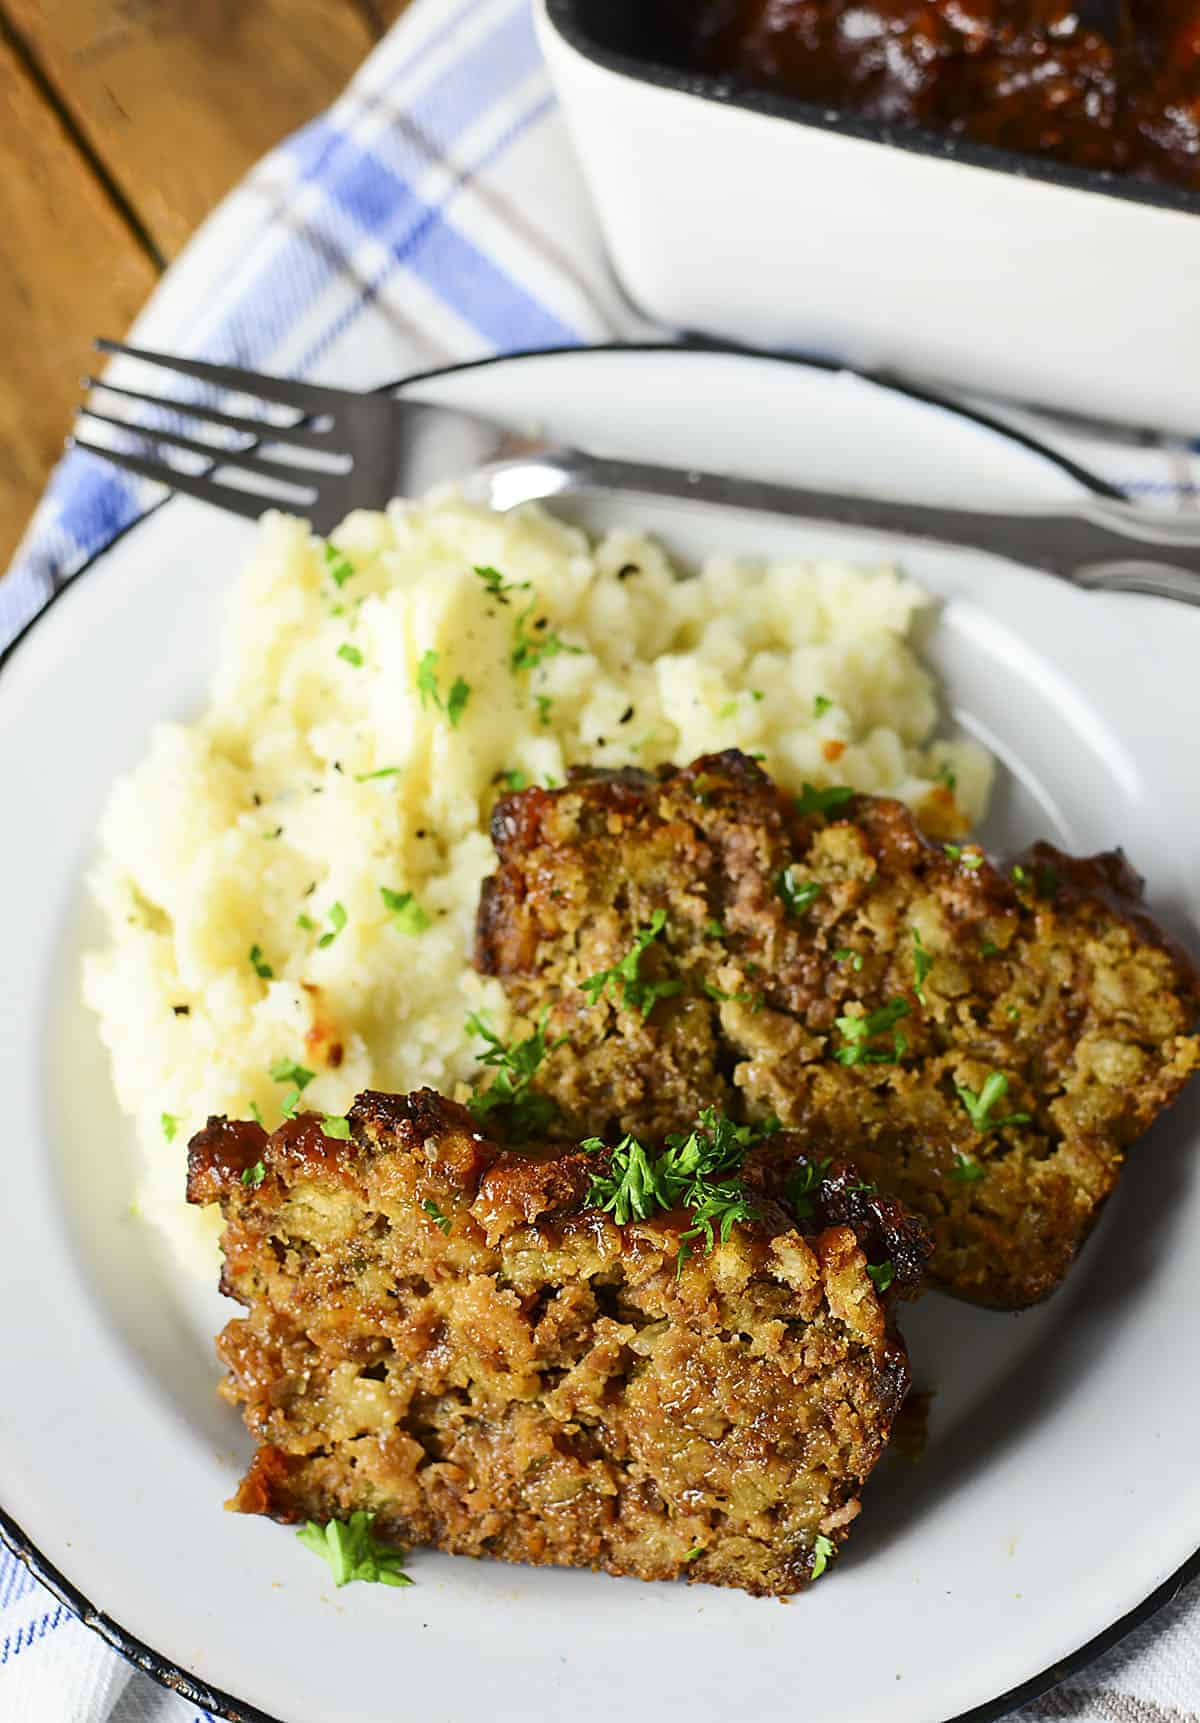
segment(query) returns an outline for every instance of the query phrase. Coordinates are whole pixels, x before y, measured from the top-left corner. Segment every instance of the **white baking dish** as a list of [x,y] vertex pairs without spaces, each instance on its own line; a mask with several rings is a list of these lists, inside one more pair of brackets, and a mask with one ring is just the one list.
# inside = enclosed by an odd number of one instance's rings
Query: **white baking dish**
[[1200,436],[1200,194],[1153,186],[837,114],[656,64],[647,49],[641,0],[537,0],[542,41],[600,216],[616,270],[634,303],[650,317],[679,329],[811,354],[1133,423]]

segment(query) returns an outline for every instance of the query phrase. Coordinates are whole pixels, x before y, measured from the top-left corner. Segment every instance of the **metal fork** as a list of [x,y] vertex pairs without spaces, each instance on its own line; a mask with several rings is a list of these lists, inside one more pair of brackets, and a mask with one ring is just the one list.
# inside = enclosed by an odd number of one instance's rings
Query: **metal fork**
[[[478,414],[386,394],[365,394],[150,352],[101,339],[100,348],[294,413],[288,424],[149,394],[89,377],[84,386],[191,417],[206,429],[238,433],[237,446],[224,446],[166,428],[139,426],[85,404],[82,413],[152,445],[158,457],[102,445],[78,435],[70,443],[104,460],[240,515],[255,518],[273,506],[305,515],[317,532],[327,537],[353,508],[379,508],[393,497],[417,497],[436,484],[456,480],[468,497],[503,511],[525,502],[598,491],[772,513],[936,544],[971,547],[1057,576],[1085,589],[1137,592],[1200,605],[1200,520],[1155,515],[1126,503],[1085,496],[1064,509],[997,512],[903,502],[603,457],[512,429]],[[165,449],[205,458],[210,464],[204,471],[184,471],[161,456]],[[251,482],[253,491],[217,475],[231,473]]]

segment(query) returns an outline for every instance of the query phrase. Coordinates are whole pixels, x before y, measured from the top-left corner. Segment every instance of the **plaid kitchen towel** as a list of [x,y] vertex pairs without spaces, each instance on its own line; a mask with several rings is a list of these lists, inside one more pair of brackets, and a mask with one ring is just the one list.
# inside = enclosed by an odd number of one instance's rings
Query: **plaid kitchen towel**
[[[660,337],[624,302],[609,271],[535,42],[529,0],[416,0],[334,107],[267,158],[213,216],[169,273],[132,334],[142,345],[362,387],[457,360],[534,347]],[[0,1546],[0,1720],[4,1723],[202,1723],[209,1714],[129,1668]],[[1200,1598],[1185,1593],[1113,1653],[1022,1713],[1023,1723],[1200,1723]],[[0,592],[0,650],[87,560],[156,500],[157,491],[76,453],[62,462]],[[1200,465],[1185,444],[1121,436],[1013,411],[1012,420],[1144,500],[1191,508],[1200,503]]]

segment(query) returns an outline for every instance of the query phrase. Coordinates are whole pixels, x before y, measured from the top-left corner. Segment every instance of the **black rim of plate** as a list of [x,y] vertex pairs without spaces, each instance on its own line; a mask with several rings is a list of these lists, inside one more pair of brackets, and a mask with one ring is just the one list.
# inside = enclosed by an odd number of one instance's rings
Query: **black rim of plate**
[[[613,343],[594,346],[523,350],[412,374],[397,382],[381,385],[377,393],[391,392],[415,383],[504,363],[570,355],[695,352],[704,355],[721,354],[827,372],[845,372],[931,407],[942,409],[1018,444],[1062,470],[1094,493],[1119,498],[1122,492],[1028,434],[982,412],[888,376],[859,372],[825,359],[699,340],[683,343]],[[21,1526],[0,1506],[0,1539],[54,1597],[137,1669],[182,1698],[228,1723],[283,1723],[257,1707],[209,1684],[152,1648],[101,1610],[45,1557]],[[941,1723],[996,1723],[1019,1707],[1039,1697],[1098,1658],[1171,1602],[1185,1584],[1200,1574],[1200,1549],[1131,1611],[1057,1663],[1001,1695]],[[131,522],[55,590],[0,656],[1,670],[59,598],[99,564],[120,541],[172,499],[168,496]]]
[[1031,182],[1185,214],[1200,214],[1200,193],[1183,186],[1137,178],[1130,174],[1073,166],[1050,157],[1023,153],[911,124],[896,124],[864,117],[847,109],[831,108],[759,87],[732,75],[718,76],[684,69],[650,56],[643,58],[598,41],[589,29],[580,0],[543,0],[550,27],[579,54],[605,70],[631,80],[723,106],[739,108],[784,121],[942,161],[1001,173]]

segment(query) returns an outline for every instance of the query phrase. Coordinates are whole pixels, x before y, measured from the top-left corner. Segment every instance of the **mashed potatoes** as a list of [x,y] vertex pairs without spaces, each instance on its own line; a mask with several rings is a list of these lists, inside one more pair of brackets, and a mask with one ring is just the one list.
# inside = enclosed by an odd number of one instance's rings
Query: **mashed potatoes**
[[474,1068],[467,1013],[483,1008],[502,1031],[507,1017],[499,986],[474,976],[468,964],[479,885],[494,863],[486,825],[500,785],[562,782],[571,763],[654,765],[736,745],[759,756],[785,787],[842,782],[938,810],[946,836],[984,811],[992,765],[973,743],[928,740],[939,718],[932,682],[905,639],[925,595],[890,568],[714,562],[694,579],[680,581],[656,544],[624,531],[595,544],[536,510],[495,517],[450,498],[351,517],[327,546],[293,518],[267,517],[254,555],[233,591],[211,703],[195,724],[159,727],[143,764],[115,786],[103,822],[95,890],[109,925],[108,945],[86,959],[85,998],[98,1014],[121,1106],[134,1118],[148,1169],[140,1206],[182,1245],[213,1237],[183,1199],[183,1147],[209,1113],[260,1114],[273,1127],[297,1087],[306,1106],[341,1114],[359,1089],[455,1088]]

